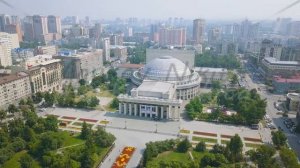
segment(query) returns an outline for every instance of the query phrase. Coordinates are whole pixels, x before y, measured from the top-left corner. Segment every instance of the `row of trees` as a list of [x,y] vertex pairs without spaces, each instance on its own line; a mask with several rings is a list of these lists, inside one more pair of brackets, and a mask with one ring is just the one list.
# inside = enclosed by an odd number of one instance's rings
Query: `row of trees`
[[[182,161],[184,162],[170,161],[163,161],[159,162],[159,167],[178,167],[182,168],[199,167],[227,167],[231,164],[235,164],[241,162],[243,159],[242,151],[243,145],[241,138],[236,134],[229,142],[225,147],[217,144],[213,146],[212,150],[208,151],[204,142],[199,142],[194,149],[195,151],[204,153],[204,155],[200,161],[190,162]],[[168,140],[164,141],[152,142],[146,144],[146,149],[144,153],[144,164],[147,167],[156,166],[151,164],[150,160],[151,161],[161,153],[167,151],[175,151],[181,153],[185,153],[190,150],[192,146],[190,142],[185,138],[184,140],[180,141]]]
[[240,63],[236,56],[232,55],[221,56],[217,56],[213,55],[209,52],[205,52],[205,53],[197,55],[195,59],[195,65],[198,67],[208,67],[223,68],[232,69],[236,69],[240,67]]
[[95,96],[86,96],[82,94],[85,94],[89,89],[89,87],[84,86],[80,86],[78,90],[78,94],[77,95],[81,97],[77,99],[76,98],[76,94],[72,85],[68,85],[64,88],[63,93],[52,92],[52,93],[47,92],[43,93],[39,92],[34,95],[33,98],[36,103],[40,102],[44,99],[45,100],[44,105],[48,107],[50,107],[56,104],[62,107],[68,107],[87,108],[95,108],[98,104],[99,106],[99,99]]
[[126,88],[125,86],[126,82],[124,79],[120,78],[117,77],[117,73],[115,69],[110,69],[105,76],[105,74],[98,76],[92,79],[91,86],[94,88],[96,88],[102,85],[103,85],[107,88],[112,91],[113,94],[117,96],[118,95],[121,93],[125,93],[126,92]]
[[145,65],[146,61],[146,47],[148,47],[144,44],[139,44],[141,45],[138,45],[134,48],[133,49],[129,49],[128,52],[129,57],[128,59],[131,64],[139,64],[144,63]]
[[30,99],[26,100],[22,100],[21,105],[18,107],[11,105],[8,111],[15,114],[19,114],[19,118],[16,118],[0,125],[0,167],[7,161],[17,152],[23,151],[26,153],[22,155],[19,161],[22,168],[28,168],[39,167],[37,163],[41,166],[44,167],[54,168],[59,167],[89,168],[94,167],[98,160],[103,149],[112,145],[116,138],[112,134],[108,133],[103,129],[99,127],[96,131],[92,131],[91,127],[84,122],[81,135],[79,137],[86,142],[85,143],[73,148],[67,148],[58,152],[59,148],[63,147],[67,140],[64,132],[58,131],[58,119],[54,116],[47,116],[47,118],[38,117],[35,112],[33,107],[32,111],[33,101]]

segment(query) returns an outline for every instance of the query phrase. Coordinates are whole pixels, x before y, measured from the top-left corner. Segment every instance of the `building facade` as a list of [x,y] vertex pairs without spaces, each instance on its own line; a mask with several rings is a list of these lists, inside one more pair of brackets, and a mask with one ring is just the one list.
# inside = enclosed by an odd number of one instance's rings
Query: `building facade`
[[204,40],[204,36],[205,20],[203,19],[195,19],[193,22],[193,40],[195,45],[199,44],[203,44]]
[[19,44],[18,35],[16,34],[11,34],[3,32],[0,32],[0,65],[5,67],[13,65],[12,64],[12,60],[11,53],[12,49],[19,48]]
[[38,55],[27,60],[24,65],[28,70],[30,75],[30,83],[32,91],[33,94],[39,92],[51,92],[55,91],[60,92],[62,89],[62,84],[63,74],[62,76],[63,66],[61,60],[57,59],[53,59],[51,55]]
[[9,104],[13,104],[18,103],[19,100],[29,97],[31,95],[30,82],[29,75],[23,72],[20,72],[16,74],[0,74],[0,107],[4,108],[8,107]]
[[201,81],[201,86],[205,86],[210,87],[213,81],[220,81],[221,83],[225,83],[227,79],[227,75],[228,73],[227,69],[221,68],[217,68],[199,67],[195,67],[194,70],[196,72],[199,74],[202,80]]
[[148,118],[154,118],[172,120],[179,120],[180,116],[180,112],[182,109],[182,100],[176,98],[176,85],[171,83],[166,82],[152,81],[144,81],[139,87],[131,90],[131,95],[118,95],[119,105],[119,114],[135,116],[143,117]]
[[160,28],[159,33],[159,45],[162,46],[169,46],[184,47],[186,44],[186,29],[184,28]]
[[154,59],[146,64],[144,67],[133,73],[131,77],[131,81],[136,85],[141,85],[144,80],[159,81],[167,82],[172,83],[176,85],[176,98],[183,100],[188,100],[193,98],[198,95],[199,91],[199,87],[201,82],[201,78],[197,72],[192,72],[186,64],[179,60],[173,57],[169,56],[161,56],[161,57]]
[[63,71],[63,75],[65,79],[79,80],[82,79],[86,80],[87,82],[91,82],[94,77],[97,76],[101,75],[103,72],[103,53],[101,49],[97,49],[99,50],[81,50],[77,53],[73,53],[69,55],[64,55],[54,56],[54,58],[59,59],[61,59],[64,67]]
[[62,33],[61,28],[61,18],[59,16],[55,16],[51,15],[47,17],[47,23],[48,29],[48,33],[56,33],[60,34]]

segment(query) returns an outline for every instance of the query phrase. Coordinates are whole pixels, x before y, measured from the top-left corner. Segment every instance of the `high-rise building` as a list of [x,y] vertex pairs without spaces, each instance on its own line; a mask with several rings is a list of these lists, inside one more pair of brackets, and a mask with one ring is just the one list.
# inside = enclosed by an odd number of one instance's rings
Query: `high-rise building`
[[48,23],[47,22],[48,26],[48,32],[51,33],[56,33],[60,34],[62,33],[61,28],[61,18],[59,16],[55,16],[51,15],[50,16],[49,15],[47,19]]
[[262,59],[268,57],[272,57],[276,59],[277,60],[281,60],[282,48],[283,47],[279,44],[275,44],[273,41],[265,39],[265,40],[262,41],[260,51],[260,59]]
[[108,61],[110,61],[110,39],[108,38],[104,38],[102,39],[101,40],[101,47],[103,51],[103,62]]
[[23,41],[23,32],[22,32],[20,24],[9,24],[5,25],[5,32],[9,33],[10,34],[17,34],[18,36],[19,42]]
[[253,23],[250,21],[246,19],[246,20],[242,22],[240,30],[240,39],[243,40],[253,40],[257,38],[258,37],[259,23]]
[[274,30],[274,33],[282,34],[283,35],[287,35],[288,31],[288,26],[290,23],[292,19],[290,18],[278,18],[276,21],[276,22],[273,32]]
[[3,14],[1,15],[0,16],[0,32],[4,32],[5,30],[5,25],[7,24],[11,24],[11,19],[9,15],[5,15]]
[[110,44],[113,45],[121,45],[122,47],[123,44],[123,40],[124,42],[123,37],[123,36],[119,34],[114,34],[110,36]]
[[13,65],[12,64],[11,50],[15,48],[19,48],[19,44],[18,35],[16,34],[9,34],[4,32],[0,32],[0,65],[5,67]]
[[295,21],[291,22],[288,26],[288,34],[292,36],[295,36],[300,37],[300,21]]
[[184,28],[160,28],[159,33],[159,44],[162,46],[169,46],[182,47],[186,45],[186,29]]
[[48,34],[48,25],[47,18],[46,16],[34,15],[33,18],[33,22],[34,38],[37,40],[43,40],[43,36],[47,34]]
[[213,28],[209,30],[208,37],[208,43],[211,44],[215,44],[221,40],[221,35],[222,33],[221,28],[215,27],[217,28]]
[[204,40],[204,36],[205,20],[203,19],[195,19],[193,22],[193,38],[194,44],[203,44]]
[[150,28],[150,40],[156,42],[160,41],[159,40],[159,25],[156,24],[152,24]]
[[23,23],[24,31],[24,40],[27,41],[33,41],[35,38],[34,34],[33,21],[33,17],[31,16],[26,16]]
[[91,38],[95,38],[96,39],[100,38],[101,35],[103,30],[102,25],[100,23],[96,23],[98,24],[95,24],[95,26],[89,29],[89,37]]

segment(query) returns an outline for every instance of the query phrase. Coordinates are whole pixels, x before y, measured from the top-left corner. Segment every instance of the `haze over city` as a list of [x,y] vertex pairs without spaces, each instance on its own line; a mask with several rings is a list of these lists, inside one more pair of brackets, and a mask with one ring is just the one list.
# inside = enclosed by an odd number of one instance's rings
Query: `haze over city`
[[117,17],[125,18],[128,17],[147,18],[154,19],[165,19],[171,16],[174,17],[182,17],[186,19],[191,19],[198,17],[214,20],[222,20],[245,19],[245,18],[258,20],[267,19],[273,19],[277,17],[283,17],[300,18],[300,14],[296,11],[300,11],[300,5],[295,5],[288,10],[278,15],[273,15],[277,12],[295,1],[295,0],[233,0],[124,0],[126,1],[118,0],[68,0],[28,0],[24,1],[20,0],[9,0],[8,2],[13,8],[0,3],[0,10],[2,13],[23,15],[26,14],[31,15],[35,14],[48,15],[53,14],[63,16],[71,16],[75,15],[81,17],[89,16],[94,19],[113,19]]

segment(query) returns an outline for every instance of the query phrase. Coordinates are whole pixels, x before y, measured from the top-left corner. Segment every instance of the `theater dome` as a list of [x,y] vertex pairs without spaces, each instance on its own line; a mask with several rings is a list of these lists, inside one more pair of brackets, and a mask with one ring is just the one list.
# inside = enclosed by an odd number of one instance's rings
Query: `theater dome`
[[191,72],[189,68],[181,61],[173,57],[169,56],[164,56],[154,59],[144,66],[144,68],[140,70],[141,77],[142,75],[144,79],[156,80],[173,81],[181,80],[190,76]]

